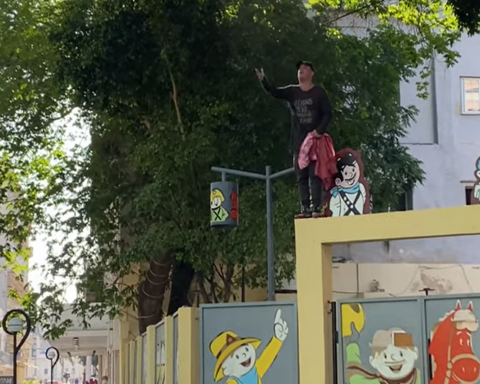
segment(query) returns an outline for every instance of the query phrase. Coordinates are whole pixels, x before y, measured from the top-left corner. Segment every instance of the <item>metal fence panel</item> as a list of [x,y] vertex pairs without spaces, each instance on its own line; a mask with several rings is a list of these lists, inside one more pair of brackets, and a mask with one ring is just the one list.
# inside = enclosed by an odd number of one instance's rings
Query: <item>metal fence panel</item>
[[173,366],[173,382],[174,384],[178,384],[179,359],[178,358],[178,313],[173,314],[173,362],[172,360]]
[[145,384],[146,382],[146,376],[147,370],[146,366],[147,362],[147,338],[146,334],[142,334],[142,345],[141,364],[141,370],[142,368],[141,375],[141,384]]
[[200,348],[201,384],[212,384],[218,382],[225,382],[231,379],[238,383],[247,382],[257,382],[272,383],[281,383],[298,384],[298,357],[297,312],[295,303],[267,302],[259,303],[201,305],[200,310]]
[[382,383],[402,382],[412,384],[423,382],[425,377],[425,342],[421,300],[416,298],[398,298],[396,299],[360,300],[342,300],[337,303],[338,377],[338,382],[348,384],[360,384],[371,380]]
[[155,343],[156,347],[155,354],[155,384],[164,384],[165,380],[165,358],[166,354],[165,347],[165,325],[163,321],[155,326]]
[[424,303],[426,330],[426,335],[428,339],[428,350],[429,354],[427,362],[428,372],[428,378],[431,384],[443,383],[446,377],[455,378],[455,382],[468,383],[473,383],[478,381],[480,377],[480,367],[478,351],[480,350],[480,331],[478,331],[478,312],[480,308],[480,297],[476,295],[457,295],[453,296],[429,296],[423,299]]
[[133,384],[137,384],[137,372],[138,366],[137,368],[138,363],[137,356],[138,345],[137,344],[137,340],[134,341],[134,345],[133,362],[134,360],[133,369]]

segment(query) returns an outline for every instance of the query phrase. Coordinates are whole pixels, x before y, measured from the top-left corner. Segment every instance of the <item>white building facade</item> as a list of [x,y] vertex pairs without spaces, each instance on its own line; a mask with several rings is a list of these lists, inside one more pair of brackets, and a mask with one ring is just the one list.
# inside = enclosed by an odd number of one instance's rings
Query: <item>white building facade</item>
[[[469,37],[465,36],[454,46],[461,56],[455,66],[447,68],[441,56],[432,59],[433,74],[430,79],[430,94],[427,100],[419,99],[416,95],[416,78],[401,85],[401,100],[403,105],[415,105],[419,110],[417,121],[412,123],[407,136],[402,141],[409,149],[411,154],[420,160],[425,174],[423,185],[417,185],[412,192],[410,210],[430,209],[465,205],[470,203],[469,199],[475,180],[476,161],[480,156],[480,67],[476,58],[480,59],[480,36]],[[480,238],[476,237],[413,240],[338,246],[334,248],[334,256],[343,257],[361,263],[441,263],[480,264]]]

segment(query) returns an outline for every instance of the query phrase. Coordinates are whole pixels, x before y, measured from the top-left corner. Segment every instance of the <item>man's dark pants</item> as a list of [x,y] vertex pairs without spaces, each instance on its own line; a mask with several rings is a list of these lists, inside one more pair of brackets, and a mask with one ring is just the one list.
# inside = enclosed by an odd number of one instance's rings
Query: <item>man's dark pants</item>
[[302,207],[310,208],[310,190],[311,192],[311,202],[314,209],[320,208],[322,204],[323,194],[324,191],[321,179],[315,174],[315,170],[316,162],[310,162],[307,168],[300,169],[298,165],[298,154],[294,154],[294,165],[300,199]]

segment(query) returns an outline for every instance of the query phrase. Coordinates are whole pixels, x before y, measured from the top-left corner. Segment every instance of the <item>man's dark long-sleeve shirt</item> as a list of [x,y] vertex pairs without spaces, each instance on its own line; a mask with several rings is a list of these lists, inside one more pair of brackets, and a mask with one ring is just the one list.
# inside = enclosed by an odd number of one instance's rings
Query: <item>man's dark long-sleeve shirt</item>
[[303,91],[298,85],[290,85],[285,87],[277,88],[265,77],[262,81],[262,85],[266,91],[275,98],[287,101],[290,108],[292,124],[291,141],[293,153],[298,153],[301,145],[309,133],[315,130],[320,134],[325,133],[332,118],[332,111],[330,103],[324,90],[319,86],[315,86],[311,89],[307,91]]

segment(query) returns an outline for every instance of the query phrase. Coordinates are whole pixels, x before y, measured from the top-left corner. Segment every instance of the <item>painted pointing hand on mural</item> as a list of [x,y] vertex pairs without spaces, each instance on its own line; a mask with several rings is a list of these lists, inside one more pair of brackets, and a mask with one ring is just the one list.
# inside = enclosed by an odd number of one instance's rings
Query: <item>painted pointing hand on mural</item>
[[288,334],[288,327],[286,321],[284,321],[281,317],[281,311],[282,310],[278,309],[275,316],[274,326],[274,330],[275,336],[278,339],[283,342],[286,338]]

